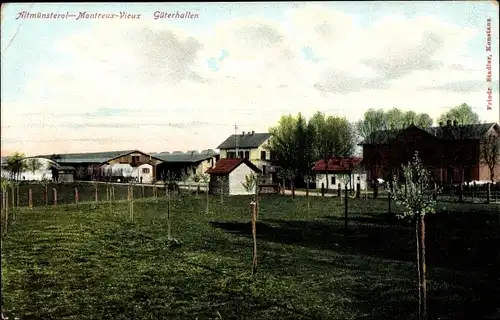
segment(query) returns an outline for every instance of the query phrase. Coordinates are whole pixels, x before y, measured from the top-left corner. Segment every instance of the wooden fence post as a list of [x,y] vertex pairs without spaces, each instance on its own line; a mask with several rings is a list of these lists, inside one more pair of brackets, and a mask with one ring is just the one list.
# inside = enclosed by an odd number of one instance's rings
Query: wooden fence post
[[131,186],[129,186],[129,198],[130,200],[129,202],[130,216],[132,222],[134,218],[133,212],[134,214],[133,201],[133,187]]
[[56,206],[57,206],[57,189],[55,188],[52,189],[53,197],[53,205]]
[[45,206],[48,206],[49,201],[48,198],[49,200],[48,195],[48,185],[45,185],[44,191],[45,199]]
[[95,202],[98,203],[98,186],[96,183],[95,188]]
[[19,185],[17,185],[16,188],[17,203],[17,207],[21,206],[20,205],[20,194]]
[[28,189],[28,201],[30,209],[33,210],[33,202],[32,193],[32,189],[30,189],[32,188]]
[[11,188],[12,194],[11,193],[12,203],[12,208],[14,211],[15,205],[15,187],[14,184]]
[[145,189],[144,185],[141,185],[141,188],[142,198],[146,197],[145,196]]
[[112,187],[111,185],[107,185],[107,191],[109,205],[110,213],[111,215],[113,211],[112,210]]
[[474,180],[472,187],[472,203],[474,203],[475,199],[476,187],[476,183]]
[[487,185],[487,204],[490,204],[491,200],[491,185],[489,182]]
[[340,197],[340,201],[341,205],[343,203],[342,194],[342,189],[340,183],[339,184],[338,189],[339,199]]
[[8,229],[8,216],[9,206],[8,195],[8,191],[5,191],[5,200],[6,198],[5,205],[5,228],[4,232],[7,233]]
[[74,189],[75,193],[75,204],[78,205],[79,199],[79,197],[78,188],[76,188]]
[[341,197],[341,185],[342,184],[338,183],[338,191],[337,189],[338,193],[338,196]]
[[251,217],[253,245],[252,266],[252,274],[256,273],[258,263],[257,248],[256,226],[257,214],[257,205],[255,201],[250,202],[251,212]]
[[4,201],[5,197],[4,190],[1,190],[1,197],[0,212],[0,227],[2,237],[3,235],[3,231],[5,222],[4,221]]

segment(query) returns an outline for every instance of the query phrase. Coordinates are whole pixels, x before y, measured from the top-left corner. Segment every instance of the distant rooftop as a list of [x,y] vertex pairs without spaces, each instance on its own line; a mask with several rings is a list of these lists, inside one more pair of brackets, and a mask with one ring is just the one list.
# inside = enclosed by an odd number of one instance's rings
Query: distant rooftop
[[191,150],[187,152],[175,151],[171,153],[167,152],[154,153],[152,155],[166,162],[198,162],[209,159],[213,157],[218,155],[218,153],[211,149],[207,149],[200,152],[196,150]]
[[256,133],[252,132],[246,132],[248,133],[243,132],[236,135],[234,134],[229,137],[216,148],[219,149],[232,149],[237,147],[240,148],[256,148],[260,147],[263,143],[271,137],[271,133]]
[[61,164],[68,163],[102,163],[114,158],[134,152],[141,152],[137,150],[125,150],[123,151],[114,151],[102,152],[80,153],[57,154],[45,155],[40,155],[35,157],[42,158],[51,159]]

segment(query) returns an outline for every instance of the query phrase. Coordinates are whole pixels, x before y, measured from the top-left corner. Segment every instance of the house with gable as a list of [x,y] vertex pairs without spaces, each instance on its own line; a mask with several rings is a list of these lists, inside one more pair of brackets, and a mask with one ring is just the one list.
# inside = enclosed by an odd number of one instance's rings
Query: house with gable
[[315,174],[316,178],[316,188],[324,187],[330,190],[338,190],[338,188],[345,189],[347,184],[348,190],[354,190],[359,182],[361,190],[365,190],[367,186],[366,174],[359,166],[363,159],[359,157],[331,157],[327,163],[323,160],[318,160],[313,167],[312,170]]
[[219,154],[211,149],[207,149],[200,152],[196,150],[192,150],[185,152],[180,151],[168,152],[163,152],[155,154],[154,155],[163,161],[158,167],[158,180],[166,180],[166,174],[170,172],[182,179],[183,182],[192,182],[195,176],[206,172],[206,170],[213,167],[219,158]]
[[220,159],[228,158],[231,159],[236,158],[240,158],[248,160],[258,168],[261,172],[261,180],[258,182],[262,184],[272,183],[275,173],[274,167],[272,165],[271,161],[274,157],[268,149],[268,144],[271,137],[271,133],[255,133],[255,131],[243,132],[239,134],[234,134],[230,136],[217,147],[220,151]]
[[257,193],[257,185],[254,185],[253,190],[249,191],[245,189],[244,184],[248,175],[257,173],[261,173],[260,169],[255,166],[252,162],[245,158],[224,158],[217,161],[216,165],[205,172],[210,175],[209,192],[213,194],[219,194],[221,193],[229,195],[251,195]]

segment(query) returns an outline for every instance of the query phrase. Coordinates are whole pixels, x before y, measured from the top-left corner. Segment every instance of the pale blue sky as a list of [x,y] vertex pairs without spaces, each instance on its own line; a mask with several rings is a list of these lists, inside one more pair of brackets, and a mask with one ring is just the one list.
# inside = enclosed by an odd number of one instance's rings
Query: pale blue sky
[[[113,4],[35,4],[30,8],[30,4],[9,4],[2,6],[1,42],[2,54],[2,88],[1,93],[2,105],[27,103],[25,99],[29,81],[38,73],[41,67],[59,64],[69,58],[61,54],[55,54],[54,47],[60,40],[91,28],[94,22],[90,20],[69,20],[16,19],[19,12],[30,9],[31,13],[42,12],[50,12],[63,13],[67,11],[75,13],[82,11],[95,12],[115,12],[124,11],[143,14],[141,20],[153,21],[153,11],[188,11],[199,14],[199,19],[157,20],[154,24],[163,25],[171,24],[189,33],[197,33],[214,28],[225,21],[256,16],[271,19],[279,22],[285,19],[285,12],[290,9],[304,6],[299,2],[256,2],[254,3],[189,3]],[[466,27],[478,30],[478,36],[467,43],[461,55],[475,61],[485,61],[484,51],[486,20],[489,16],[498,27],[498,9],[491,1],[477,2],[433,2],[429,1],[421,2],[416,1],[408,2],[378,1],[376,2],[341,2],[319,3],[325,10],[333,8],[351,17],[363,28],[369,28],[379,19],[393,15],[402,15],[409,19],[419,16],[434,15],[444,22],[460,27]],[[232,57],[231,49],[221,44],[218,55],[202,57],[206,62],[206,66],[217,73],[228,58]],[[302,50],[302,59],[315,61],[315,49],[304,43]],[[2,132],[18,125],[15,118],[2,119]],[[109,117],[110,113],[119,116],[119,106],[108,105],[102,110],[115,110],[102,115]],[[8,146],[1,149],[11,149],[12,136],[2,139],[2,143],[7,142]],[[212,144],[231,132],[224,132],[209,142]],[[20,30],[6,51],[6,46],[13,37],[21,22]],[[498,34],[494,34],[493,47],[498,48]],[[202,147],[202,141],[193,142],[193,148]],[[145,145],[144,148],[163,148],[158,145]],[[141,141],[136,141],[136,145],[131,147],[141,147]],[[498,83],[493,86],[498,96]],[[393,105],[392,107],[406,108],[405,106]],[[494,60],[494,64],[498,66],[498,60]],[[484,109],[482,105],[473,107]],[[109,21],[111,28],[114,21]],[[498,49],[494,55],[498,56]]]
[[[6,4],[2,8],[2,33],[1,42],[2,54],[7,44],[12,38],[21,22],[23,23],[15,39],[2,59],[2,78],[10,80],[2,83],[2,101],[14,101],[23,93],[18,90],[24,86],[27,74],[31,73],[50,61],[60,58],[52,55],[49,49],[59,38],[89,27],[91,20],[53,20],[49,23],[45,20],[16,20],[19,12],[30,9],[30,4],[16,4]],[[32,5],[31,12],[55,12],[59,13],[88,11],[99,12],[113,12],[126,11],[143,14],[144,19],[153,19],[154,11],[184,10],[199,13],[199,20],[168,20],[173,24],[188,30],[197,30],[209,28],[221,21],[257,14],[276,19],[282,18],[284,10],[300,5],[300,2],[291,3],[279,2],[243,3],[198,3],[106,4],[95,3],[89,4],[59,4],[41,3]],[[486,18],[492,16],[494,5],[489,1],[480,2],[414,1],[405,2],[389,1],[339,2],[322,3],[322,5],[332,7],[357,16],[360,24],[368,26],[379,17],[388,14],[400,14],[410,17],[421,15],[438,13],[443,20],[463,27],[484,28]],[[471,57],[483,56],[483,38],[478,38],[468,44],[467,52]]]

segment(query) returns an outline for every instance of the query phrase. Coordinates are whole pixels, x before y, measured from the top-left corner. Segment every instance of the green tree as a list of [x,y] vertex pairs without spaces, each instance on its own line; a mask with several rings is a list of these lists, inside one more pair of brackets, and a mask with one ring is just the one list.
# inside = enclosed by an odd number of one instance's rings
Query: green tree
[[295,176],[291,177],[290,173],[296,173],[299,166],[298,162],[297,145],[297,138],[295,133],[297,126],[297,119],[291,115],[281,116],[278,125],[269,129],[271,136],[267,149],[275,155],[274,164],[280,168],[279,172],[282,179],[290,179],[291,183],[292,194],[294,195],[294,185],[293,183]]
[[305,172],[306,182],[306,194],[308,210],[310,209],[310,203],[309,190],[310,182],[313,176],[312,171],[312,167],[317,160],[314,153],[314,147],[316,135],[315,129],[311,122],[308,122],[305,128],[304,133],[302,136],[304,141],[303,140],[304,148],[304,160],[301,165],[301,171]]
[[419,320],[427,320],[426,295],[426,275],[425,252],[425,215],[429,213],[434,213],[436,204],[434,197],[436,191],[433,186],[431,175],[422,164],[416,151],[413,161],[407,164],[402,166],[404,180],[401,185],[395,176],[393,189],[394,197],[398,203],[406,207],[407,211],[398,216],[402,218],[412,218],[415,223],[416,237],[417,257],[419,288]]
[[348,157],[354,154],[356,138],[354,126],[349,123],[346,118],[327,116],[320,112],[318,112],[313,115],[309,121],[315,133],[315,144],[314,142],[315,158],[323,160],[325,164],[326,188],[329,189],[328,172],[328,164],[332,156],[341,157]]
[[38,170],[42,169],[43,165],[40,161],[40,160],[35,158],[31,158],[26,161],[26,166],[29,171],[35,175]]
[[7,158],[7,167],[11,174],[11,178],[14,179],[18,179],[19,181],[21,173],[26,169],[26,162],[22,161],[25,157],[23,153],[17,152],[15,152],[15,153],[8,157]]
[[447,120],[458,121],[458,123],[462,125],[471,124],[476,124],[480,123],[478,114],[474,112],[472,108],[468,104],[464,103],[460,105],[455,107],[454,107],[440,115],[438,119],[438,123],[439,122],[447,123]]
[[424,128],[428,128],[433,126],[433,120],[427,113],[417,114],[415,121],[414,119],[414,123],[417,127]]

